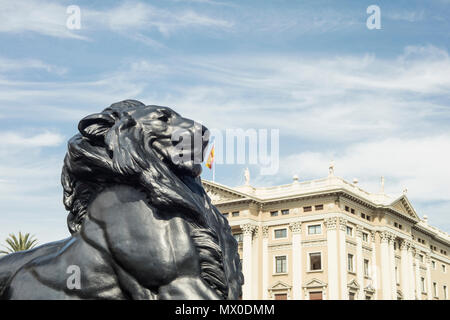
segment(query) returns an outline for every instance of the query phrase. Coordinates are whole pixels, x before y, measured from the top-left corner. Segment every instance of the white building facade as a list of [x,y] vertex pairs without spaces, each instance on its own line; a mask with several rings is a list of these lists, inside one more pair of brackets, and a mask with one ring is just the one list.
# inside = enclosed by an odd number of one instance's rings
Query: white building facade
[[420,219],[408,200],[405,192],[398,197],[392,198],[385,194],[382,187],[380,193],[370,193],[361,189],[356,182],[350,183],[334,175],[331,167],[328,178],[301,182],[295,176],[292,184],[263,188],[252,187],[247,179],[246,185],[233,188],[208,181],[203,181],[204,186],[215,205],[228,219],[239,245],[239,250],[242,260],[245,283],[243,289],[243,299],[384,299],[448,299],[448,287],[450,283],[449,266],[450,238],[448,234],[429,225],[427,219]]

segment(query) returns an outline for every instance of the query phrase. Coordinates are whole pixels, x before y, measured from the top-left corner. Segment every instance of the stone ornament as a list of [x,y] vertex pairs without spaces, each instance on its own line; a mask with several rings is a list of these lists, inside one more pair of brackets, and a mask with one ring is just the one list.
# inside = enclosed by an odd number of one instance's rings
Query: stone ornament
[[339,222],[340,230],[342,231],[346,231],[347,224],[347,220],[341,217],[339,218]]
[[325,221],[326,228],[329,230],[336,230],[337,223],[337,219],[336,217],[332,217],[330,218],[326,218]]
[[362,233],[364,229],[361,225],[356,225],[356,237],[358,237],[362,238]]
[[[237,299],[241,296],[243,280],[237,242],[232,235],[227,219],[212,204],[201,184],[201,162],[208,143],[206,128],[166,107],[147,105],[135,100],[126,100],[114,104],[100,112],[86,117],[79,122],[77,134],[69,140],[61,178],[64,191],[64,204],[69,213],[67,221],[71,237],[47,244],[31,250],[10,254],[0,259],[0,299],[142,299],[146,300],[189,299]],[[177,146],[183,139],[172,141],[171,137],[178,130],[183,130],[193,138],[196,134],[202,136],[201,146],[182,149],[187,161],[173,161],[180,152]]]
[[301,229],[302,223],[300,222],[291,222],[289,226],[293,234],[294,233],[301,233]]
[[248,235],[253,236],[254,233],[257,232],[257,226],[249,223],[248,223],[240,226],[240,227],[242,231],[244,236]]
[[266,238],[267,240],[269,233],[269,227],[267,226],[262,226],[261,230],[262,232],[263,238]]

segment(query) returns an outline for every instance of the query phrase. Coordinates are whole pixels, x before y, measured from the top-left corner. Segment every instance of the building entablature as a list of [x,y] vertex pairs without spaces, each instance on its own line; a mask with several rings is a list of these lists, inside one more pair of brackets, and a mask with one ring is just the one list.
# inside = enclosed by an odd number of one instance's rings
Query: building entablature
[[[264,188],[258,188],[247,186],[232,188],[213,182],[203,180],[203,184],[212,201],[219,209],[239,205],[247,204],[256,206],[260,212],[269,212],[274,205],[284,203],[329,197],[335,199],[335,203],[342,211],[341,204],[344,200],[353,202],[357,205],[370,209],[374,216],[381,214],[390,215],[401,219],[415,231],[422,233],[434,240],[450,248],[450,238],[448,234],[428,225],[421,220],[404,194],[394,200],[383,193],[371,194],[352,184],[335,176],[306,182],[297,182],[287,185]],[[295,216],[291,218],[276,219],[278,221],[263,221],[262,225],[273,225],[293,222],[294,221],[306,221],[333,216],[344,217],[348,221],[356,225],[360,225],[369,230],[382,232],[387,226],[376,226],[369,222],[364,221],[344,212],[329,212],[322,214],[301,215],[300,220],[299,210],[293,209],[291,213]],[[411,235],[408,230],[400,231],[388,227],[389,232],[395,234],[397,238],[410,240]],[[237,219],[237,224],[241,223],[241,219]],[[231,220],[229,224],[235,224]]]

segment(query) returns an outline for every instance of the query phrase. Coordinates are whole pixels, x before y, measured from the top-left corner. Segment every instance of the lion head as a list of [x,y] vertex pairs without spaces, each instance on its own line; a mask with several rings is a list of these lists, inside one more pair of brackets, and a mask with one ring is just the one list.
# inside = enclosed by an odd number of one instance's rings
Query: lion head
[[150,204],[168,216],[182,216],[192,227],[191,237],[198,250],[201,268],[201,277],[224,298],[239,296],[243,279],[236,241],[232,235],[230,227],[226,219],[212,204],[201,184],[201,164],[208,141],[207,129],[191,120],[182,117],[170,108],[152,105],[147,106],[136,100],[126,100],[111,105],[100,113],[90,115],[81,120],[78,127],[80,133],[69,140],[61,178],[64,191],[64,205],[69,212],[67,220],[70,232],[75,235],[80,231],[90,203],[104,189],[117,184],[130,185],[145,192]]
[[64,189],[64,204],[70,213],[68,217],[68,226],[71,233],[75,233],[80,229],[87,207],[93,196],[107,186],[118,183],[129,184],[145,189],[152,201],[152,205],[168,208],[173,204],[187,208],[191,213],[203,211],[204,202],[193,194],[191,200],[180,196],[182,189],[186,189],[185,179],[190,179],[198,182],[205,150],[208,143],[208,132],[205,127],[189,119],[184,118],[168,107],[147,105],[135,100],[126,100],[111,105],[100,113],[89,115],[80,121],[78,127],[80,133],[70,139],[62,173],[62,182]]

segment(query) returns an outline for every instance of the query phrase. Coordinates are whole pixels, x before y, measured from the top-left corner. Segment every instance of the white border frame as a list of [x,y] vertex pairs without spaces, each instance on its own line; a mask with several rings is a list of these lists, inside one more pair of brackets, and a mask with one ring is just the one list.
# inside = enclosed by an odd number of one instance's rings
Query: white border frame
[[[320,220],[319,222],[305,224],[306,228],[306,235],[309,236],[317,236],[322,235],[324,234],[323,229],[324,231],[323,224]],[[321,233],[314,234],[310,234],[309,231],[309,227],[312,226],[318,226],[316,225],[320,225],[321,229]]]
[[[308,251],[306,252],[307,260],[307,268],[306,272],[308,273],[323,272],[324,270],[324,263],[323,254],[322,250],[319,250],[315,251]],[[321,257],[321,269],[317,270],[311,270],[310,258],[310,254],[314,254],[315,253],[320,253]]]
[[[279,240],[288,239],[289,235],[289,231],[288,229],[290,228],[286,227],[275,227],[274,229],[273,227],[272,234],[272,239],[275,240]],[[283,230],[284,228],[286,231],[286,237],[282,237],[278,238],[275,237],[275,231],[279,230]]]
[[[289,266],[288,262],[289,262],[288,254],[286,253],[287,254],[282,254],[274,255],[273,258],[273,270],[272,274],[275,275],[287,275],[289,271]],[[278,257],[286,257],[286,272],[277,273],[276,266],[276,258]]]
[[[346,259],[347,263],[347,272],[352,273],[356,273],[355,262],[355,254],[347,252],[347,261]],[[352,257],[352,270],[349,270],[348,265],[349,259],[349,255],[353,256]]]

